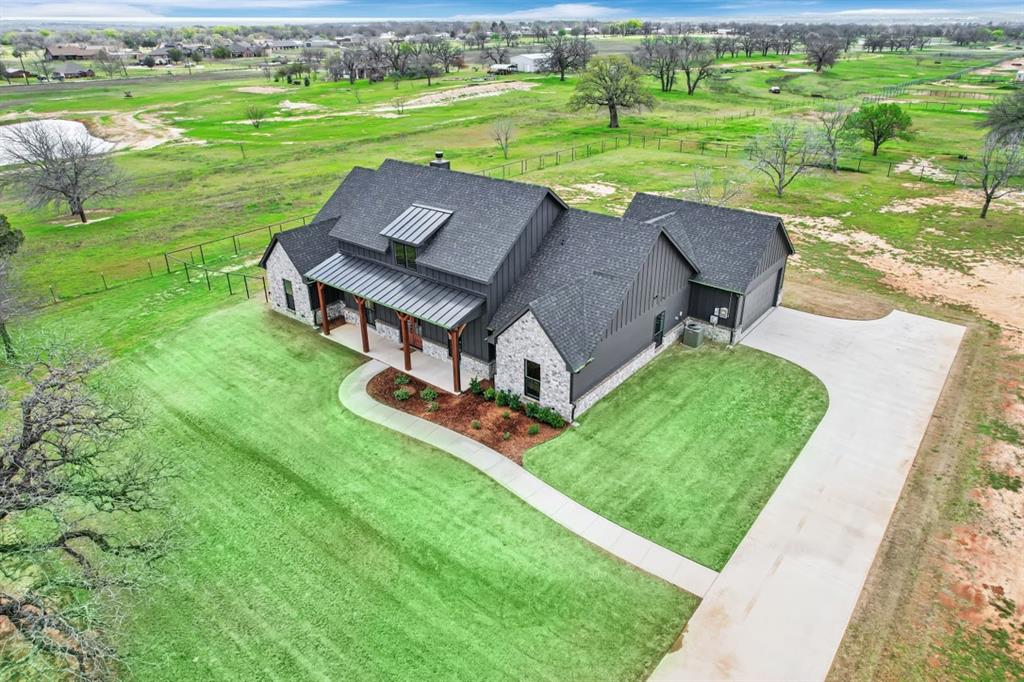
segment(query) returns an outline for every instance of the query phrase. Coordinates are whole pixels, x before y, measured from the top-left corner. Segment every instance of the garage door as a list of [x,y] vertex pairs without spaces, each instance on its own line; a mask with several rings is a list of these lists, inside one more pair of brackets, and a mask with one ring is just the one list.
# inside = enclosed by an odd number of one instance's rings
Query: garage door
[[743,310],[742,329],[747,329],[775,304],[778,279],[781,269],[769,276],[759,285],[746,296]]

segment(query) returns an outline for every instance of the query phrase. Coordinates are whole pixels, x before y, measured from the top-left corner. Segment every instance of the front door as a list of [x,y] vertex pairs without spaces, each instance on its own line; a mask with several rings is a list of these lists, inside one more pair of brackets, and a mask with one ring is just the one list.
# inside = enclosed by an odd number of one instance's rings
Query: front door
[[664,333],[665,315],[665,311],[659,313],[655,319],[654,328],[653,339],[655,347],[659,347],[662,345]]
[[422,350],[423,345],[422,340],[422,329],[419,321],[414,318],[410,318],[408,321],[408,326],[409,342],[410,346]]

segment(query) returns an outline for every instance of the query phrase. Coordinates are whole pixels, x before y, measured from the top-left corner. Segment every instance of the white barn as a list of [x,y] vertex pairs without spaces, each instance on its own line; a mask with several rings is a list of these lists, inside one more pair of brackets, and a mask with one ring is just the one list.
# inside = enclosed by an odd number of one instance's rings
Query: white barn
[[547,53],[528,53],[515,56],[511,59],[511,63],[517,66],[517,70],[522,73],[535,73],[541,71],[543,63],[549,56]]

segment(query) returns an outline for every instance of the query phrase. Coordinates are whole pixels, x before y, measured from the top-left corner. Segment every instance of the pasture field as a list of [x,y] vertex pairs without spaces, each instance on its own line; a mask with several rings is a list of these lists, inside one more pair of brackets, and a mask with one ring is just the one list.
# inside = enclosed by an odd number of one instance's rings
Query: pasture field
[[[728,71],[695,94],[656,92],[655,110],[627,113],[619,131],[608,130],[605,112],[567,107],[576,77],[525,76],[484,82],[471,69],[426,82],[288,85],[256,77],[134,83],[130,100],[116,83],[16,91],[0,105],[4,124],[47,116],[82,121],[94,135],[119,142],[118,163],[130,180],[121,195],[87,207],[88,225],[57,211],[29,211],[4,190],[0,208],[27,237],[16,263],[23,291],[34,301],[61,300],[18,321],[15,338],[52,329],[99,346],[113,357],[105,376],[137,386],[151,417],[141,436],[184,465],[173,492],[187,542],[167,566],[167,580],[140,601],[119,637],[138,678],[280,677],[305,668],[379,676],[563,679],[642,679],[678,635],[698,600],[612,560],[515,500],[492,482],[445,455],[353,418],[336,402],[337,383],[360,359],[263,311],[260,301],[229,294],[225,280],[165,272],[164,251],[314,213],[353,165],[375,167],[387,157],[424,163],[441,149],[457,171],[478,172],[515,161],[505,172],[519,180],[550,185],[571,205],[619,214],[637,190],[687,197],[697,167],[744,183],[731,205],[782,214],[799,251],[787,274],[787,304],[838,316],[876,316],[895,306],[970,326],[960,365],[926,442],[834,671],[838,679],[912,676],[930,655],[949,656],[962,670],[994,660],[1014,673],[1001,640],[958,628],[958,610],[941,605],[937,595],[951,592],[944,539],[965,524],[987,529],[988,517],[967,502],[985,491],[994,423],[1006,423],[1007,388],[1024,321],[1008,296],[1024,262],[1024,201],[1018,193],[996,203],[985,221],[966,172],[984,134],[977,125],[992,99],[946,110],[922,107],[943,98],[902,93],[918,134],[886,145],[874,159],[863,142],[847,153],[840,174],[815,169],[795,181],[780,199],[750,167],[741,148],[776,118],[808,122],[826,94],[854,103],[888,86],[992,63],[999,53],[856,54],[822,75],[746,64],[765,60],[783,68],[803,68],[801,56],[725,60]],[[603,496],[614,516],[617,496],[573,475],[593,447],[571,433],[526,456],[527,466],[547,467],[581,498]],[[691,533],[676,545],[687,556],[720,567],[744,531],[746,517],[714,534]],[[213,267],[253,273],[266,233],[244,237],[237,255],[222,243],[204,255]],[[767,495],[801,445],[792,433],[763,478],[747,481],[752,498]],[[1005,83],[966,79],[916,88],[1002,95]],[[508,160],[489,135],[494,120],[506,117],[517,127]],[[554,151],[604,142],[606,151],[550,164]],[[614,395],[586,418],[597,425],[614,406]],[[258,129],[245,120],[250,104],[267,111]],[[571,449],[581,460],[548,459],[557,449]],[[661,523],[648,517],[636,522],[642,533]]]

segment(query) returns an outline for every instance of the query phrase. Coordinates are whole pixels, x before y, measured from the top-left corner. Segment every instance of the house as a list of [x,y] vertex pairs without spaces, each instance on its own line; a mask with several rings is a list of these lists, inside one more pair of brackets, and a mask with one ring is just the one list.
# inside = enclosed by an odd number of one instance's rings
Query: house
[[527,53],[512,57],[511,63],[517,67],[518,72],[533,73],[539,72],[543,70],[546,62],[550,57],[549,53]]
[[330,40],[323,38],[314,38],[306,40],[303,44],[306,48],[323,49],[337,48],[338,44],[334,40]]
[[285,40],[274,40],[267,43],[267,48],[273,51],[283,51],[298,50],[304,46],[303,41],[287,39]]
[[252,45],[246,42],[233,42],[226,46],[226,50],[231,58],[247,58],[262,55],[263,51],[261,47]]
[[45,59],[51,61],[63,60],[61,61],[78,60],[95,59],[103,48],[94,46],[67,44],[60,44],[46,47],[44,54]]
[[699,322],[715,338],[732,344],[781,301],[786,262],[794,250],[779,217],[638,193],[621,219],[569,207],[547,187],[458,172],[439,154],[428,166],[387,159],[377,170],[354,167],[308,226],[274,235],[262,258],[271,308],[317,327],[327,336],[341,324],[355,327],[363,350],[401,347],[406,371],[414,368],[414,352],[451,364],[452,388],[461,391],[463,378],[478,377],[557,410],[569,419],[580,415],[679,336],[686,321]]
[[56,78],[61,79],[71,78],[92,77],[95,75],[93,70],[82,66],[76,65],[70,62],[66,62],[61,65],[51,70],[51,74]]

